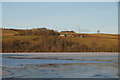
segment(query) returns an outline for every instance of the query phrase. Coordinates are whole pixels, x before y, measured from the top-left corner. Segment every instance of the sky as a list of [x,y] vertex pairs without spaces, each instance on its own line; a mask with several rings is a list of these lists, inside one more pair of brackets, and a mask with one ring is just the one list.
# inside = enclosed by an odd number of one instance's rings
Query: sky
[[2,5],[2,27],[5,28],[25,29],[38,28],[43,28],[43,27],[59,31],[70,30],[72,30],[76,32],[95,33],[98,31],[96,30],[100,30],[101,33],[114,33],[114,34],[118,33],[118,3],[116,2],[3,2]]

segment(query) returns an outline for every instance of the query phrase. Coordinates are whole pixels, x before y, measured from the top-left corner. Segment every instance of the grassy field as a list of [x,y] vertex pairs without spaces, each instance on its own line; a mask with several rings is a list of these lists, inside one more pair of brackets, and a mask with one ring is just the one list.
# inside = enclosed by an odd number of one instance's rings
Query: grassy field
[[[113,45],[118,45],[118,35],[114,34],[88,34],[87,37],[81,37],[83,38],[79,37],[61,37],[63,38],[70,41],[76,42],[81,44],[85,44],[89,46],[93,45],[92,44],[96,45],[95,46],[101,47],[99,46],[103,47],[101,46],[111,47]],[[39,36],[15,36],[13,35],[19,33],[19,31],[9,30],[2,30],[2,40],[4,41],[9,40],[7,41],[12,40],[31,40],[37,37]],[[93,43],[97,43],[98,44],[95,44]]]
[[13,35],[19,33],[16,31],[12,30],[2,29],[2,35]]
[[[81,45],[86,45],[91,48],[109,48],[107,49],[114,47],[118,47],[118,35],[116,34],[85,34],[88,36],[84,37],[69,37],[65,36],[67,37],[63,36],[65,37],[57,36],[58,37],[61,39],[68,40],[66,41],[74,42]],[[6,41],[6,42],[15,40],[28,41],[30,41],[32,44],[36,43],[34,44],[38,44],[43,37],[39,36],[15,36],[15,34],[17,34],[21,31],[13,30],[2,30],[2,41]],[[33,40],[38,38],[40,39],[36,41],[37,40]]]
[[118,46],[118,39],[108,39],[104,38],[106,39],[102,38],[92,38],[88,37],[90,38],[84,37],[85,38],[76,37],[72,38],[74,37],[63,37],[70,41],[76,42],[80,44],[84,44],[90,47],[104,47],[109,48],[113,46],[114,45]]
[[3,35],[2,38],[3,42],[4,41],[17,40],[30,40],[36,38],[38,36],[15,36]]

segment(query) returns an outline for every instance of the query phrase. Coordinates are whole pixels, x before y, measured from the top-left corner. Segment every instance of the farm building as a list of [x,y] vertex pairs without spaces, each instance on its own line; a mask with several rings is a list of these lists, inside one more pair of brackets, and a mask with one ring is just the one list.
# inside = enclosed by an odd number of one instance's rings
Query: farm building
[[85,37],[85,34],[73,33],[60,33],[60,36],[65,37],[63,36],[74,37]]

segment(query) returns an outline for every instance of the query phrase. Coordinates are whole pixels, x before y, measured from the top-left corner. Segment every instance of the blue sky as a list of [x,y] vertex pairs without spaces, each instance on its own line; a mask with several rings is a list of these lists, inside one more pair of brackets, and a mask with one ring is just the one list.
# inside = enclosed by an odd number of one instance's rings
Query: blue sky
[[73,30],[77,32],[92,32],[90,33],[97,32],[97,30],[99,30],[104,33],[117,33],[118,31],[118,6],[117,2],[6,2],[2,4],[2,11],[3,15],[2,16],[3,27],[8,28],[26,29],[33,28],[44,27],[60,31],[67,30]]

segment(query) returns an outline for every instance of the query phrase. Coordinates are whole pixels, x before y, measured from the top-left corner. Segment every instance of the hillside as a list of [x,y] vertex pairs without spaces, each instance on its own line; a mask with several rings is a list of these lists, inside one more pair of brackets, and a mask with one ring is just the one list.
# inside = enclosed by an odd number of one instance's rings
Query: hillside
[[79,35],[83,36],[87,38],[100,38],[113,39],[118,39],[118,37],[119,39],[118,34],[105,34],[101,33],[93,34],[79,33],[71,33],[65,32],[67,33],[63,32],[65,33],[61,32],[60,33],[60,34],[64,35],[62,34],[71,35]]
[[3,29],[2,30],[2,35],[13,35],[18,33],[19,32],[15,30]]
[[[27,32],[26,30],[17,30],[11,29],[13,30],[5,29],[7,30],[2,30],[3,34],[2,35],[3,48],[3,52],[118,52],[118,35],[116,34],[93,34],[69,33],[68,34],[78,35],[82,35],[85,37],[79,37],[61,36],[56,34],[58,34],[57,32],[53,32],[52,30],[48,30],[46,29],[49,33],[45,35],[43,34],[39,35],[37,35],[41,33],[41,28],[38,33],[36,30],[35,33],[32,30]],[[21,36],[21,33],[24,33],[24,35],[22,34]],[[52,31],[52,33],[51,35],[51,31]],[[47,33],[46,31],[45,33]]]

